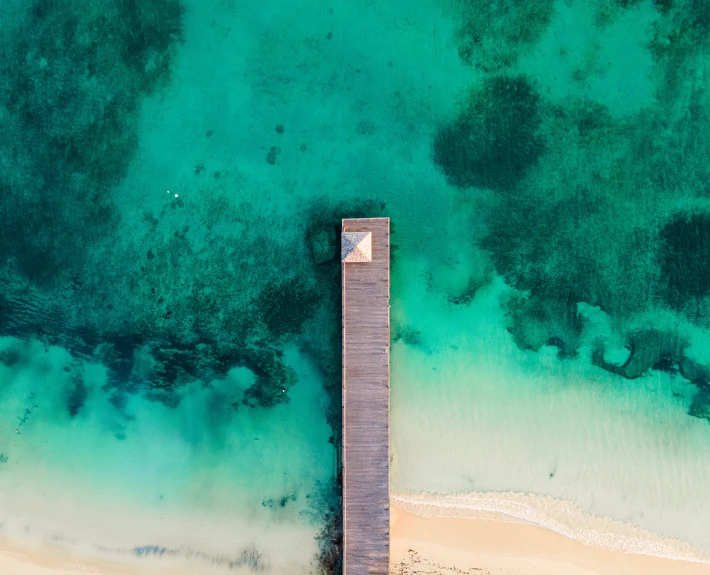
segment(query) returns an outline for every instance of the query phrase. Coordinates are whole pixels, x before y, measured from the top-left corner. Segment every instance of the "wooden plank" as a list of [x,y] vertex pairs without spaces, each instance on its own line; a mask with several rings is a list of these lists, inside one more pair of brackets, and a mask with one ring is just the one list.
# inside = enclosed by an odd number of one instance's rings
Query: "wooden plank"
[[372,262],[344,263],[342,268],[343,358],[343,445],[342,450],[343,478],[344,541],[343,575],[389,575],[389,404],[390,274],[389,218],[344,219],[341,226],[344,232],[372,232]]

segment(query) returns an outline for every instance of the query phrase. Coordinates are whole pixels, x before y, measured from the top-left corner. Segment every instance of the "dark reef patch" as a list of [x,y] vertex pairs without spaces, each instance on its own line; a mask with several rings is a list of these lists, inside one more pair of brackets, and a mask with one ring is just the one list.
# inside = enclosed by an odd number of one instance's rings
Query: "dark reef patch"
[[67,400],[67,409],[69,414],[72,418],[76,416],[84,405],[85,402],[88,396],[88,389],[84,383],[82,378],[79,376],[74,378],[74,384],[70,394]]
[[17,416],[18,423],[16,429],[17,432],[34,417],[35,411],[39,408],[39,404],[36,402],[37,398],[34,392],[31,392],[27,397],[25,410],[21,416]]
[[391,220],[390,223],[390,266],[392,271],[395,267],[398,261],[397,254],[399,250],[399,243],[397,237],[397,228],[396,223]]
[[486,0],[458,0],[457,7],[460,13],[457,19],[461,22],[456,38],[459,55],[464,62],[484,72],[496,73],[514,66],[520,55],[540,38],[551,22],[554,14],[554,0],[540,0],[533,2],[526,2],[519,0],[501,0],[494,2]]
[[[643,375],[651,369],[675,372],[677,365],[680,373],[687,377],[692,368],[688,360],[683,357],[683,352],[688,344],[684,338],[675,333],[652,329],[632,331],[627,336],[630,353],[628,359],[621,365],[612,364],[604,360],[604,347],[599,341],[592,355],[593,362],[608,371],[621,375],[627,379],[634,379]],[[688,378],[695,382],[695,378]]]
[[674,309],[682,309],[690,302],[710,295],[710,213],[696,213],[692,214],[677,214],[660,231],[661,249],[661,271],[666,283],[663,293],[665,301]]
[[522,349],[537,351],[544,345],[558,347],[558,357],[563,358],[575,356],[582,329],[582,323],[576,308],[576,299],[571,292],[566,300],[536,296],[514,298],[507,302],[508,316],[508,329],[517,345]]
[[710,424],[710,387],[706,384],[698,389],[692,401],[688,411],[689,415],[698,418],[707,420]]
[[[649,47],[657,68],[654,73],[657,83],[657,97],[666,109],[671,109],[682,101],[690,101],[697,112],[707,115],[707,108],[703,105],[699,106],[696,97],[705,91],[702,83],[688,85],[687,79],[697,68],[698,58],[702,58],[706,53],[710,36],[710,12],[706,0],[653,0],[661,17],[653,26],[653,38]],[[689,119],[680,116],[667,116],[666,120],[672,123],[679,122],[684,125]],[[685,126],[687,132],[703,132],[698,130],[699,124]],[[686,138],[683,148],[688,153],[693,141]],[[687,153],[686,158],[692,161],[698,159]]]
[[0,351],[0,362],[6,366],[11,368],[21,362],[24,357],[20,350],[13,346]]
[[400,326],[394,323],[391,336],[391,342],[394,343],[401,341],[405,344],[411,346],[418,346],[422,344],[421,335],[421,331],[409,326]]
[[321,264],[335,259],[338,254],[338,236],[334,227],[330,226],[324,226],[313,229],[309,232],[308,237],[311,253],[314,263]]
[[317,489],[312,493],[307,494],[306,498],[310,500],[310,514],[314,516],[322,526],[317,538],[319,545],[319,562],[320,572],[324,575],[338,575],[342,574],[343,547],[342,486],[339,479],[335,478],[323,484],[319,484]]
[[[512,193],[498,194],[486,220],[488,228],[478,245],[488,253],[495,268],[516,291],[503,300],[510,333],[520,349],[537,350],[548,344],[557,347],[561,358],[577,355],[587,324],[586,315],[579,313],[580,304],[591,306],[615,336],[594,335],[592,363],[627,379],[635,379],[653,370],[679,374],[700,386],[707,377],[707,369],[684,356],[692,336],[684,321],[707,329],[710,298],[710,217],[704,202],[707,195],[707,158],[710,142],[702,135],[710,120],[695,90],[690,91],[687,115],[677,114],[678,122],[671,123],[663,107],[678,105],[665,99],[659,109],[642,112],[632,117],[616,118],[602,105],[585,100],[568,99],[564,104],[540,107],[545,136],[544,150],[526,176],[515,182]],[[668,318],[676,314],[675,327],[669,327]]]
[[[568,311],[558,312],[551,309],[566,310],[582,301],[608,309],[620,310],[636,301],[630,297],[632,286],[626,286],[623,292],[614,291],[623,285],[613,286],[609,283],[614,279],[614,269],[608,268],[608,254],[619,239],[603,234],[612,208],[606,199],[584,190],[559,196],[545,190],[525,189],[504,198],[495,209],[489,232],[480,245],[491,253],[496,268],[511,285],[521,290],[528,290],[535,301],[524,305],[529,309],[533,319],[539,320],[544,316],[551,318],[568,315]],[[558,301],[550,306],[539,300]],[[617,274],[623,277],[624,270],[619,271],[617,266]]]
[[[271,346],[254,347],[246,342],[247,333],[236,333],[235,341],[220,341],[211,335],[198,339],[192,334],[144,332],[138,333],[123,333],[101,332],[85,326],[76,327],[58,313],[54,322],[46,320],[53,318],[52,307],[41,300],[16,300],[0,305],[0,334],[21,337],[41,337],[45,344],[63,346],[76,358],[100,363],[107,368],[107,382],[102,390],[119,413],[125,414],[126,394],[140,394],[146,399],[162,403],[169,407],[176,407],[180,400],[179,391],[184,384],[191,381],[225,377],[232,367],[245,366],[256,375],[256,382],[245,391],[244,404],[267,407],[288,401],[287,391],[295,382],[295,373],[283,364],[281,351]],[[78,373],[66,401],[68,413],[73,417],[80,413],[89,392]],[[144,358],[150,357],[152,368],[148,371],[138,369],[139,350]],[[12,354],[18,356],[15,361],[22,360],[21,349]]]
[[493,278],[493,273],[487,273],[479,277],[470,278],[466,287],[462,290],[456,293],[449,295],[447,299],[450,304],[455,305],[466,306],[471,304],[479,290],[490,283]]
[[261,503],[264,508],[272,509],[285,508],[289,502],[296,501],[297,498],[295,494],[291,493],[276,499],[270,498],[264,498]]
[[2,42],[0,100],[4,137],[0,147],[0,154],[4,159],[0,173],[0,264],[11,262],[22,275],[36,283],[51,284],[81,267],[88,243],[112,233],[117,217],[109,190],[124,177],[137,147],[137,126],[141,99],[167,85],[175,47],[181,38],[183,8],[179,0],[124,0],[120,2],[97,1],[37,0],[23,26]]
[[662,13],[667,14],[674,6],[676,0],[653,0],[654,6]]
[[277,146],[272,146],[267,154],[266,158],[266,162],[272,165],[277,164],[279,155],[281,154],[281,148]]
[[531,166],[535,164],[544,151],[544,142],[538,133],[541,123],[540,110],[540,99],[534,88],[524,76],[506,77],[500,76],[486,79],[482,87],[471,91],[468,95],[457,118],[439,129],[433,143],[433,153],[435,162],[442,170],[451,184],[461,188],[472,187],[489,188],[500,191],[511,191],[516,187]]
[[311,318],[319,303],[319,294],[303,280],[297,277],[293,277],[282,281],[275,281],[265,285],[255,302],[258,315],[272,336],[278,338],[288,335],[294,335],[302,332],[304,323]]
[[246,367],[252,371],[256,377],[256,382],[245,391],[242,403],[250,407],[270,407],[288,401],[287,391],[296,381],[295,373],[282,363],[282,355],[280,350],[246,350],[237,360],[236,364]]

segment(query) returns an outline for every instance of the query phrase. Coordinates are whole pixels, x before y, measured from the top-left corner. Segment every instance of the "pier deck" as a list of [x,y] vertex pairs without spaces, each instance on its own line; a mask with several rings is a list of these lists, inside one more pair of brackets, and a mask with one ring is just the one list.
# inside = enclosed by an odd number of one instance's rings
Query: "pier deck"
[[389,575],[389,421],[390,257],[389,218],[345,219],[342,223],[342,232],[371,232],[371,261],[343,262],[342,267],[343,379],[343,443],[344,575]]

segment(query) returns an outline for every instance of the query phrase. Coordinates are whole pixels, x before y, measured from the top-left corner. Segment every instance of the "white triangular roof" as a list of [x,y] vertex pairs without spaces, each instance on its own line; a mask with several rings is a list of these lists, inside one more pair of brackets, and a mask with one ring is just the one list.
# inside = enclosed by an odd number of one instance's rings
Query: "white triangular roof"
[[371,232],[343,232],[341,236],[341,261],[346,263],[353,262],[372,262],[372,243]]

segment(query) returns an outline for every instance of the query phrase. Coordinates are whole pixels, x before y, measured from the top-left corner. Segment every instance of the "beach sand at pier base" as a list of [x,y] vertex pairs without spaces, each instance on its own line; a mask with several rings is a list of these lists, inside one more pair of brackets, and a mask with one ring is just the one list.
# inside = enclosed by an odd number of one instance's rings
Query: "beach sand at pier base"
[[584,544],[539,526],[498,520],[471,518],[427,518],[415,515],[391,504],[391,545],[392,575],[402,575],[412,573],[447,575],[466,573],[487,575],[710,575],[710,565],[609,550]]

